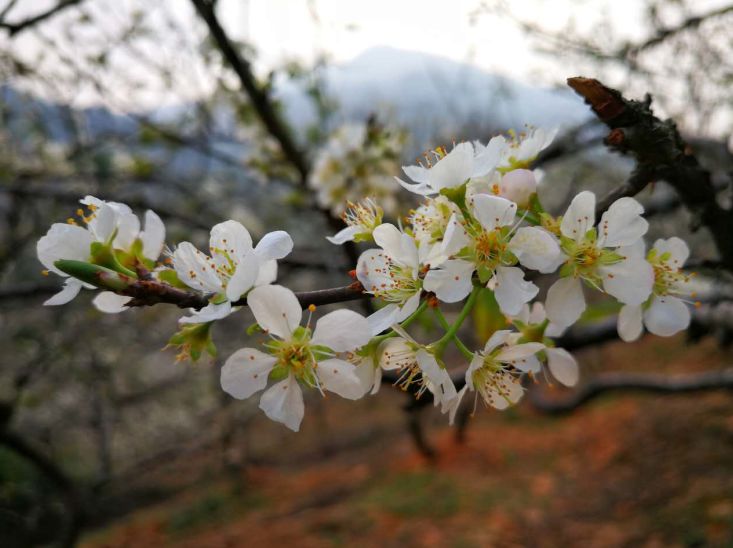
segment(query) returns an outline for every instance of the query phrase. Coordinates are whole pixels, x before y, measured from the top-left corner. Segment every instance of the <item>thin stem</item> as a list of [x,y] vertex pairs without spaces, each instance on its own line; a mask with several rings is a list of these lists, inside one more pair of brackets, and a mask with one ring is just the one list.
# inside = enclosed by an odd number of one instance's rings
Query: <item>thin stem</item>
[[434,346],[436,355],[438,356],[442,355],[446,345],[452,340],[453,340],[461,326],[475,305],[476,299],[481,287],[474,287],[465,304],[455,321],[448,329],[442,338],[431,346]]
[[[463,355],[465,357],[470,360],[473,359],[473,354],[465,345],[456,334],[453,338],[453,342],[456,347]],[[450,328],[450,324],[448,322],[440,309],[437,307],[433,309],[438,321],[444,329],[448,330]]]

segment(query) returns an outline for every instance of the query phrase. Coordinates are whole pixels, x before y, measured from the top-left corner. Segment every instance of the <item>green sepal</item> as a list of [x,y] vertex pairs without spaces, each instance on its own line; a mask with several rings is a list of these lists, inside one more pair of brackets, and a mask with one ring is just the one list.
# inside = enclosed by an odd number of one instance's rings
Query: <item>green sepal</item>
[[156,274],[158,279],[174,287],[182,289],[189,289],[179,278],[175,270],[171,269],[165,269],[157,272]]
[[216,347],[211,336],[211,328],[213,322],[196,324],[187,324],[180,328],[168,341],[168,346],[179,348],[178,360],[189,359],[194,362],[198,361],[204,352],[208,353],[211,357],[216,357],[217,353]]
[[55,262],[54,266],[68,275],[102,289],[108,289],[112,291],[121,291],[130,287],[137,280],[130,277],[99,265],[81,261],[61,259]]
[[247,327],[246,332],[247,336],[252,336],[256,334],[263,333],[263,331],[261,327],[260,327],[258,323],[254,323]]
[[493,277],[494,271],[483,265],[478,267],[477,272],[480,283],[483,285],[487,284],[492,277]]
[[466,195],[467,184],[468,180],[460,186],[452,188],[443,188],[440,192],[440,194],[446,197],[458,206],[464,213],[467,212],[466,199],[465,195]]
[[90,247],[90,258],[92,263],[127,275],[132,277],[136,277],[136,273],[122,265],[118,259],[116,252],[112,247],[111,243],[93,242]]
[[544,214],[546,214],[544,209],[539,199],[538,193],[535,192],[530,195],[529,200],[529,210],[535,214],[539,219]]

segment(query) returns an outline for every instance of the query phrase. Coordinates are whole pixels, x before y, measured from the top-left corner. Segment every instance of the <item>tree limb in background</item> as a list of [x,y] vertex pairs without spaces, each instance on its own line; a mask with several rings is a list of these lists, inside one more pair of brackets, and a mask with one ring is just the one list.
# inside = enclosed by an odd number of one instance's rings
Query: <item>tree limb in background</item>
[[61,0],[54,6],[45,11],[28,18],[15,23],[10,23],[6,21],[4,16],[13,8],[15,2],[11,2],[3,11],[3,17],[0,17],[0,27],[8,32],[9,36],[12,37],[52,17],[62,11],[68,8],[81,3],[83,0]]
[[644,101],[626,100],[618,90],[607,87],[598,80],[581,77],[568,78],[568,85],[584,98],[599,119],[611,129],[605,141],[609,148],[634,157],[637,164],[630,180],[598,203],[597,213],[602,213],[615,200],[623,196],[632,196],[644,189],[647,184],[657,179],[663,179],[675,189],[685,207],[692,213],[697,223],[705,225],[710,231],[720,254],[723,265],[733,272],[733,213],[719,205],[710,172],[701,166],[688,145],[683,141],[673,121],[669,120],[662,121],[654,115],[650,107],[651,97],[647,95]]
[[628,373],[605,373],[591,380],[568,397],[560,399],[548,399],[540,391],[533,389],[528,390],[528,398],[532,406],[543,413],[554,414],[565,414],[571,412],[605,394],[621,391],[660,394],[686,394],[704,391],[721,390],[733,390],[733,367],[719,371],[713,371],[694,374],[671,376],[656,374]]

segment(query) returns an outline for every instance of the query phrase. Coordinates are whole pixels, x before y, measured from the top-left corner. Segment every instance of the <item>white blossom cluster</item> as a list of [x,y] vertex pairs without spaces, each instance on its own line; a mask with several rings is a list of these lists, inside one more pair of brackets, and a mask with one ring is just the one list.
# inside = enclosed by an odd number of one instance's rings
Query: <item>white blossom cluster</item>
[[396,196],[398,188],[394,183],[393,175],[399,168],[399,159],[406,140],[405,132],[384,129],[375,123],[364,123],[350,122],[335,129],[315,158],[313,169],[308,182],[309,186],[315,193],[316,201],[321,208],[328,209],[335,216],[343,215],[349,202],[356,203],[368,197],[378,200],[382,209],[390,215],[397,214],[398,204]]
[[[379,308],[367,318],[346,308],[325,314],[312,325],[313,305],[304,326],[301,303],[291,290],[276,284],[277,262],[292,250],[293,240],[283,230],[267,234],[255,245],[246,227],[231,219],[212,228],[207,254],[183,241],[161,261],[165,230],[158,216],[148,210],[144,228],[127,206],[90,197],[81,200],[90,212],[78,211],[81,221],[54,225],[38,243],[38,257],[48,270],[66,277],[65,288],[45,304],[56,305],[70,301],[82,288],[108,288],[93,300],[102,312],[120,312],[130,299],[117,284],[143,276],[206,297],[208,305],[181,318],[182,328],[170,341],[195,360],[204,350],[214,353],[209,326],[244,306],[245,299],[265,340],[259,348],[243,347],[227,359],[220,374],[223,390],[241,400],[263,390],[259,405],[267,416],[297,432],[304,415],[303,387],[332,392],[350,400],[378,392],[385,370],[402,387],[419,396],[430,391],[435,403],[453,421],[457,408],[468,391],[492,408],[505,409],[523,397],[523,376],[552,378],[568,387],[578,383],[578,363],[568,351],[557,347],[553,339],[578,320],[586,308],[585,292],[597,291],[619,301],[618,333],[626,342],[638,338],[644,329],[666,337],[685,329],[690,321],[691,276],[682,270],[690,251],[680,238],[657,240],[648,252],[642,239],[649,227],[640,204],[631,197],[620,198],[597,219],[595,194],[584,190],[574,197],[564,215],[556,217],[544,210],[537,196],[537,175],[529,169],[537,154],[550,144],[556,133],[535,129],[524,135],[496,136],[486,144],[465,142],[435,150],[425,163],[402,168],[409,181],[391,182],[425,198],[400,226],[382,222],[382,204],[370,198],[351,202],[343,217],[347,227],[329,239],[332,243],[373,242],[374,246],[362,252],[355,269],[357,279]],[[496,304],[495,314],[504,318],[508,328],[496,331],[472,351],[461,341],[459,329],[482,296],[488,293]],[[445,333],[436,341],[420,342],[406,330],[412,322],[431,308]],[[442,357],[448,344],[454,344],[465,358],[464,375],[452,377]],[[354,150],[364,145],[364,130],[351,129],[354,134],[333,149]],[[440,303],[464,303],[453,323],[444,318]],[[541,301],[537,277],[552,274],[556,278]],[[323,175],[318,192],[329,193]],[[89,265],[95,277],[87,276],[82,265]],[[110,272],[125,276],[123,282],[109,276]],[[344,167],[330,167],[336,177]]]

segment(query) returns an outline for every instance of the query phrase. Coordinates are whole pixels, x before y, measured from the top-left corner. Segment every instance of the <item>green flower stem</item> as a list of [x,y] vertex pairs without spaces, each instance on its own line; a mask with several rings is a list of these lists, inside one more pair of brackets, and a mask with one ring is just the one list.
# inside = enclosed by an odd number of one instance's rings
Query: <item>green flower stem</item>
[[455,321],[448,329],[441,339],[431,345],[435,350],[435,355],[439,357],[442,355],[447,344],[453,340],[465,319],[474,307],[478,293],[483,288],[479,287],[474,287],[465,304]]
[[[453,338],[453,342],[457,349],[469,360],[473,359],[473,354],[465,345],[456,334]],[[437,307],[433,309],[438,321],[445,330],[449,330],[450,325],[439,308]]]
[[518,209],[517,214],[518,217],[524,217],[524,220],[531,224],[536,226],[541,224],[539,217],[529,210]]

